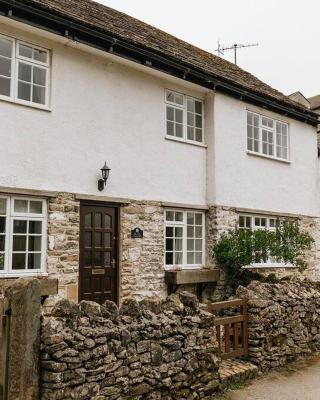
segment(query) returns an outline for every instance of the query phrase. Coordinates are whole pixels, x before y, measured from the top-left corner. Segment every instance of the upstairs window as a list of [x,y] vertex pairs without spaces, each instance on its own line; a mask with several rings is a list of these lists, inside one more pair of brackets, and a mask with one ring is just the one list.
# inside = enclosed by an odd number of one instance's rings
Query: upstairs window
[[49,88],[50,56],[49,51],[36,46],[18,41],[4,36],[0,36],[0,98],[9,100],[28,105],[32,105],[41,108],[47,108],[49,101]]
[[180,140],[188,142],[204,143],[204,118],[203,101],[173,91],[167,90],[166,93],[166,135],[169,137],[174,137]]
[[248,111],[247,114],[247,150],[252,152],[279,159],[288,160],[289,158],[289,139],[288,124],[259,114]]

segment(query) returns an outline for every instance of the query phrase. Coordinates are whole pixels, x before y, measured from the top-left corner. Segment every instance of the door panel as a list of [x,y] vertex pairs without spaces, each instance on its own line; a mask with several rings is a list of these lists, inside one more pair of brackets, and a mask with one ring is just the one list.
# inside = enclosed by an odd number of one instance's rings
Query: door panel
[[80,218],[80,272],[79,299],[95,301],[101,304],[107,299],[117,302],[117,294],[118,284],[117,280],[118,274],[118,247],[117,243],[118,231],[118,209],[114,207],[91,205],[81,205]]

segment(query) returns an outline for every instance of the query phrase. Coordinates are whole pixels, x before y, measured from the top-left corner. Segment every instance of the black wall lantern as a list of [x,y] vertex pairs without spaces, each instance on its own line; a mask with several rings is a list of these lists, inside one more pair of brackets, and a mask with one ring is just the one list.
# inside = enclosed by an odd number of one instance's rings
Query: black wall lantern
[[111,169],[106,165],[106,161],[105,164],[101,169],[101,172],[102,178],[98,180],[98,190],[101,191],[104,189]]

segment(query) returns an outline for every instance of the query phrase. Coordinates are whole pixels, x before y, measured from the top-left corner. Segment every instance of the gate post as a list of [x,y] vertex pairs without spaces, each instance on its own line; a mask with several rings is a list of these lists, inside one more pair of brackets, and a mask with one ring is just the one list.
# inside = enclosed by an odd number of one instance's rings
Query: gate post
[[6,376],[4,383],[4,400],[39,400],[40,365],[39,364],[40,342],[41,314],[41,303],[44,296],[55,294],[57,293],[57,280],[26,278],[21,278],[13,282],[11,286],[6,289],[5,297],[8,304],[8,311],[10,314],[10,324],[7,328],[7,367],[5,372]]

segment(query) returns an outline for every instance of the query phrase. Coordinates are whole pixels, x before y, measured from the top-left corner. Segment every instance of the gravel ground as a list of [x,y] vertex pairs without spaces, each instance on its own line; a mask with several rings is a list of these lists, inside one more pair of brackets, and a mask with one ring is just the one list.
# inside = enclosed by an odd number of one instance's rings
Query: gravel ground
[[216,400],[320,400],[320,356],[311,360],[295,363],[283,370],[270,373],[265,376],[251,382],[240,389],[236,390],[230,390],[224,395]]

